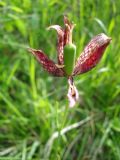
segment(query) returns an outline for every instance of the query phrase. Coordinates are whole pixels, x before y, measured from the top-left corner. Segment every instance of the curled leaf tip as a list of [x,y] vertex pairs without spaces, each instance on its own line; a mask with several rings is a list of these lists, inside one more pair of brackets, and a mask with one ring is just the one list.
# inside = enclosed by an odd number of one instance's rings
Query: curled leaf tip
[[61,29],[62,31],[62,27],[58,25],[52,25],[46,28],[47,30],[54,29],[59,32]]

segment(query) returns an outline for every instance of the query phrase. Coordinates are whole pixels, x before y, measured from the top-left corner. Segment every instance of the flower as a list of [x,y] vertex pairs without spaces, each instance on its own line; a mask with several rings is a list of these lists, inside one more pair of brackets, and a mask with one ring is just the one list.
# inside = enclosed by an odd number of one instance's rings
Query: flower
[[78,58],[75,63],[75,65],[71,74],[69,75],[66,73],[64,65],[64,49],[66,45],[71,44],[72,44],[72,32],[75,25],[76,24],[71,23],[65,15],[64,18],[64,23],[65,27],[63,28],[58,25],[53,25],[47,28],[50,29],[54,29],[57,31],[57,35],[58,39],[57,42],[58,62],[57,64],[48,58],[46,54],[41,50],[37,50],[35,49],[29,48],[29,51],[33,53],[33,54],[37,59],[46,71],[50,73],[51,75],[59,77],[66,77],[68,80],[69,87],[67,95],[70,103],[70,107],[72,107],[75,105],[79,98],[79,95],[77,90],[74,84],[73,79],[74,76],[84,73],[90,70],[96,66],[100,60],[106,48],[109,44],[111,40],[111,38],[107,36],[103,33],[99,34],[92,39],[86,46],[83,51]]

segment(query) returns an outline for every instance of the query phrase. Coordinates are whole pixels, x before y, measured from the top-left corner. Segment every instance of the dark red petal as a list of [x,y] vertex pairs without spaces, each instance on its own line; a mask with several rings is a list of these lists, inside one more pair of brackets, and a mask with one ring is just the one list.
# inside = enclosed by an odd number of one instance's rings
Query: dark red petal
[[63,64],[64,63],[63,60],[63,52],[64,38],[64,32],[60,26],[58,25],[53,25],[47,28],[50,29],[55,29],[57,31],[58,37],[57,47],[58,55],[58,62],[59,64]]
[[62,65],[64,64],[63,51],[63,47],[67,44],[72,42],[72,32],[75,25],[76,24],[71,23],[65,15],[64,18],[65,29],[63,29],[58,25],[53,25],[47,28],[48,29],[55,29],[57,31],[58,37],[57,47],[58,55],[58,64]]
[[108,37],[104,34],[102,33],[98,35],[93,38],[85,48],[83,52],[81,54],[76,63],[74,70],[73,75],[78,75],[82,73],[84,73],[90,70],[97,65],[101,58],[106,48],[109,44],[111,40],[112,39]]
[[41,65],[42,63],[43,68],[47,71],[54,76],[60,77],[64,76],[64,73],[62,69],[57,67],[57,65],[44,54],[41,50],[37,50],[35,49],[29,48],[29,51],[34,54],[34,55],[40,63]]
[[64,23],[65,27],[64,32],[64,45],[71,43],[72,43],[72,32],[75,26],[75,24],[71,23],[67,17],[65,15],[64,18]]

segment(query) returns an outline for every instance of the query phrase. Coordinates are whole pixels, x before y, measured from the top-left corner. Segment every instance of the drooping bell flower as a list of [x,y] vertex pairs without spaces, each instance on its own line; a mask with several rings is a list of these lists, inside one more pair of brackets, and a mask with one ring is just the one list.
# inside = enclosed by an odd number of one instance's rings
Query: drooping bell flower
[[37,59],[46,71],[52,75],[58,77],[66,77],[68,80],[69,90],[68,88],[68,93],[67,95],[70,103],[70,107],[72,107],[75,105],[79,98],[79,95],[77,90],[74,84],[73,79],[74,76],[84,73],[90,70],[96,66],[100,60],[106,48],[109,44],[111,40],[111,38],[106,36],[104,33],[99,34],[92,39],[86,46],[83,51],[80,55],[76,61],[76,47],[72,42],[72,32],[75,25],[76,24],[71,23],[65,15],[64,17],[64,23],[65,27],[63,28],[58,25],[53,25],[47,28],[50,29],[55,29],[57,32],[58,40],[57,44],[57,48],[58,56],[57,54],[58,59],[58,63],[56,63],[49,59],[45,53],[41,50],[38,50],[30,48],[29,47],[29,51],[33,53],[33,54]]

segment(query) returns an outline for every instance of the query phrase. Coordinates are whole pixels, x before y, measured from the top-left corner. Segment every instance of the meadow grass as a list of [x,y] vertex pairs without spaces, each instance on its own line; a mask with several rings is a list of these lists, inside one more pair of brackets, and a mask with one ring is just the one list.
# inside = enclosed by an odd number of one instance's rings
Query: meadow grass
[[[0,160],[74,160],[120,160],[120,9],[119,11],[120,1],[114,0],[107,0],[103,1],[97,0],[68,0],[61,1],[57,0],[0,0]],[[42,49],[49,57],[55,61],[57,56],[56,45],[56,33],[52,31],[47,32],[46,28],[52,24],[58,24],[63,26],[63,15],[67,15],[76,25],[73,35],[74,42],[77,46],[77,57],[91,38],[97,34],[103,32],[112,38],[112,42],[106,51],[99,65],[91,71],[75,78],[75,83],[79,91],[80,97],[80,101],[73,109],[69,109],[66,96],[68,87],[66,78],[56,78],[51,76],[46,73],[34,58],[27,50],[27,47],[32,47],[38,49]]]

